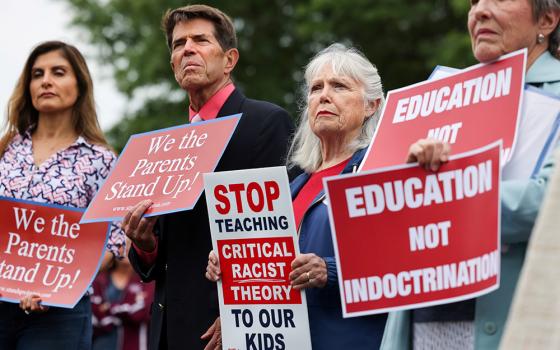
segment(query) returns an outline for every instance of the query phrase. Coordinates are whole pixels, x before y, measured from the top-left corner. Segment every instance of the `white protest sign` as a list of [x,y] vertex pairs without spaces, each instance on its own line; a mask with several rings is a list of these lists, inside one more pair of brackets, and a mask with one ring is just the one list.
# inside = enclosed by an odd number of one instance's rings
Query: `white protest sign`
[[276,167],[204,174],[204,182],[213,246],[219,258],[222,277],[218,284],[223,349],[311,349],[311,345],[306,301],[304,292],[292,289],[289,278],[292,262],[299,250],[287,175],[285,167]]

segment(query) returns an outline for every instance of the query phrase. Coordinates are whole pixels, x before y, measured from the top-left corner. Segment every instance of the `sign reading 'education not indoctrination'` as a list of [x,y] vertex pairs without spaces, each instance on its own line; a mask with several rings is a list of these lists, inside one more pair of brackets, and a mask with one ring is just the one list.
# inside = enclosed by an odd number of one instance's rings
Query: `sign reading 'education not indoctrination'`
[[292,289],[289,278],[291,263],[299,251],[291,199],[285,167],[277,167],[204,174],[204,181],[213,246],[219,258],[222,276],[218,284],[223,349],[311,349],[306,299],[304,292]]
[[406,159],[410,145],[420,139],[433,138],[449,143],[454,154],[463,153],[499,140],[503,142],[503,154],[501,158],[504,163],[508,162],[514,149],[523,93],[526,58],[526,49],[503,56],[492,64],[479,64],[460,71],[450,76],[435,80],[429,80],[396,90],[389,91],[380,122],[360,170],[370,170],[403,163]]
[[35,294],[40,295],[44,305],[72,308],[80,299],[86,291],[96,274],[100,265],[109,231],[107,223],[79,224],[80,219],[84,210],[80,209],[0,197],[0,216],[2,220],[0,227],[0,300],[17,303],[26,295]]
[[214,120],[179,126],[131,136],[115,167],[89,206],[83,217],[82,222],[112,221],[121,220],[132,207],[143,200],[150,199],[154,204],[146,211],[146,216],[158,215],[192,209],[203,191],[202,174],[214,171],[242,115],[238,115],[219,118]]
[[442,166],[437,173],[427,171],[416,164],[404,165],[357,174],[353,174],[325,179],[333,237],[335,244],[340,289],[344,316],[348,317],[421,307],[464,300],[488,293],[499,287],[500,256],[499,220],[500,156],[500,145],[495,143],[490,146],[458,156]]

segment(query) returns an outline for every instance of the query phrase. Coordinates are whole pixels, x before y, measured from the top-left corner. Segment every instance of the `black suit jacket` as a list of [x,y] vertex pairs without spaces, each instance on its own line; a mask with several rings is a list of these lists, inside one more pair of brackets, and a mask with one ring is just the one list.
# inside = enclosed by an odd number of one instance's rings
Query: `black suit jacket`
[[[129,255],[131,263],[144,281],[156,280],[156,293],[152,311],[149,345],[150,350],[160,349],[160,345],[167,343],[168,349],[203,349],[206,342],[199,340],[201,336],[215,320],[219,313],[216,284],[207,280],[204,275],[207,264],[208,253],[212,248],[210,231],[205,196],[201,196],[194,208],[189,211],[170,214],[159,219],[159,230],[158,253],[155,265],[149,268],[142,265],[135,250],[131,249]],[[285,164],[288,145],[293,132],[293,124],[289,115],[285,110],[273,104],[246,98],[241,92],[235,89],[219,112],[218,117],[228,116],[234,114],[243,113],[238,125],[215,171],[221,171],[276,166]]]

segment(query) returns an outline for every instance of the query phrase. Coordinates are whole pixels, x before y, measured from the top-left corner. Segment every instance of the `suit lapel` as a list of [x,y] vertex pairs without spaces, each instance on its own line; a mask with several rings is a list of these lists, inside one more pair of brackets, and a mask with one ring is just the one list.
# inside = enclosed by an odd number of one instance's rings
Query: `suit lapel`
[[218,118],[228,116],[235,114],[240,113],[242,105],[246,97],[236,88],[231,94],[226,101],[218,113]]

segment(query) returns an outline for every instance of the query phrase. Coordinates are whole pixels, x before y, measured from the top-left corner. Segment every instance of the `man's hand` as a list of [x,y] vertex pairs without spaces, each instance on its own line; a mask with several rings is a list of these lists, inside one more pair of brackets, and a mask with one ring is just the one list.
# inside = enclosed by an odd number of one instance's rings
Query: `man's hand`
[[215,321],[209,328],[200,338],[204,340],[210,340],[204,349],[205,350],[222,350],[222,340],[221,327],[220,316]]
[[151,200],[144,200],[136,205],[129,211],[127,213],[122,222],[122,227],[126,234],[136,246],[146,252],[153,252],[156,246],[156,237],[153,231],[153,228],[157,220],[157,217],[148,217],[150,218],[143,217],[145,213],[153,203]]
[[214,251],[210,251],[208,259],[208,264],[206,270],[205,277],[209,280],[213,282],[215,282],[219,280],[221,276],[221,272],[219,263],[218,258]]

